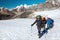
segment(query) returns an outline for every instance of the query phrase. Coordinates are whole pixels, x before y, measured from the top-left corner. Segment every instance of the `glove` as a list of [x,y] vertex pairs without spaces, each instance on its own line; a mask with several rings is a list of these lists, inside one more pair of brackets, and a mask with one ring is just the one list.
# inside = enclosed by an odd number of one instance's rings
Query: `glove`
[[33,24],[30,25],[33,26]]

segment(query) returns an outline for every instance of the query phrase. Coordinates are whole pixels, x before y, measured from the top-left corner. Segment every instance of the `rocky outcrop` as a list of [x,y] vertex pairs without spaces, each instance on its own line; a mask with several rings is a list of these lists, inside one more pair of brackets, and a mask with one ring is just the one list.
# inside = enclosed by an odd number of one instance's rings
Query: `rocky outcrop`
[[19,12],[17,8],[10,10],[3,8],[1,8],[0,13],[0,20],[10,19],[19,18],[31,18],[33,14],[32,13],[33,11],[29,9],[23,8],[19,9]]
[[16,17],[23,18],[31,18],[33,16],[32,12],[24,12],[20,15]]
[[9,9],[2,8],[0,11],[0,20],[2,20],[9,19],[15,15],[15,13],[12,13],[14,12],[7,10]]

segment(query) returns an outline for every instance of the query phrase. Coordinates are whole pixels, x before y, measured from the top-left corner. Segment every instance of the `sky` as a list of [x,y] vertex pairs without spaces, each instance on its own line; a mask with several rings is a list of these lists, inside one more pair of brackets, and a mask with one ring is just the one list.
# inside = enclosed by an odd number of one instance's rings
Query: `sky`
[[0,0],[0,7],[9,8],[15,8],[15,7],[20,5],[23,4],[31,5],[34,4],[44,3],[46,0]]

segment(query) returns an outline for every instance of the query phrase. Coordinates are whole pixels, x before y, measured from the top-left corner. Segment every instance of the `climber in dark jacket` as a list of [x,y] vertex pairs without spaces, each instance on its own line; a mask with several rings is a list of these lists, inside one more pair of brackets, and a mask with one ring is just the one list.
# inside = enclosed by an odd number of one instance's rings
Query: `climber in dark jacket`
[[42,24],[41,26],[42,22],[42,18],[39,14],[37,17],[36,15],[36,19],[34,23],[30,25],[33,26],[36,22],[36,24],[38,31],[38,35],[42,34],[41,33]]

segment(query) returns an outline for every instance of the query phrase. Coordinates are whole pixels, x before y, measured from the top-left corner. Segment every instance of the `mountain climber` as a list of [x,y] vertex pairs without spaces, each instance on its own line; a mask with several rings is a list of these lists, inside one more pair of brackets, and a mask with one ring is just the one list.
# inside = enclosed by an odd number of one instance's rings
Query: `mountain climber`
[[[42,18],[39,14],[37,17],[36,15],[36,19],[33,24],[30,25],[33,26],[36,22],[36,24],[38,31],[39,39],[41,36],[41,28],[45,27],[44,28],[46,27],[42,25]],[[45,26],[45,22],[44,20],[44,24]]]

